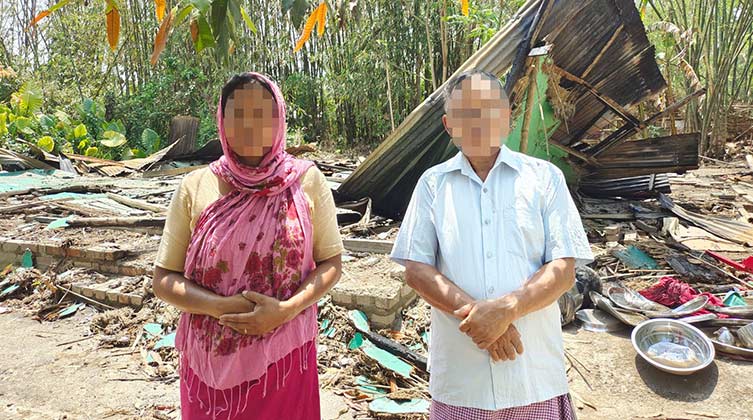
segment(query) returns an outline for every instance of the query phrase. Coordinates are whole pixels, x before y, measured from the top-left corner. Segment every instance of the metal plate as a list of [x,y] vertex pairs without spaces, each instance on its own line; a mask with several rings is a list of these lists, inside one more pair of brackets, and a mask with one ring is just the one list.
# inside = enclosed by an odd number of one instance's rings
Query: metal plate
[[589,295],[592,302],[600,309],[608,313],[623,323],[630,326],[636,326],[649,318],[637,312],[619,310],[613,305],[611,301],[599,293],[592,290]]
[[585,330],[595,332],[611,332],[620,330],[625,327],[620,321],[608,313],[598,309],[582,309],[577,311],[575,316]]
[[749,349],[742,347],[726,344],[719,341],[715,339],[713,333],[717,328],[704,328],[703,331],[713,344],[717,351],[724,353],[742,356],[747,358],[751,358],[751,361],[753,361],[753,349]]
[[652,301],[644,297],[637,292],[629,288],[623,287],[616,287],[612,286],[607,291],[607,296],[620,308],[631,311],[637,311],[648,315],[649,313],[660,314],[670,313],[671,309],[665,306]]
[[721,307],[708,304],[706,306],[709,310],[738,318],[753,318],[753,305],[739,306],[725,307]]

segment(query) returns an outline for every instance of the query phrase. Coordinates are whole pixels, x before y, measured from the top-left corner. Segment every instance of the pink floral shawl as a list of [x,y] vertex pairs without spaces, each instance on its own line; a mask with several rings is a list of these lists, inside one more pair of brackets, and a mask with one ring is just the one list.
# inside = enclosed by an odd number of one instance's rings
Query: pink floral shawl
[[[257,73],[249,74],[270,86],[277,105],[279,120],[279,130],[273,146],[257,167],[245,166],[231,149],[225,136],[221,104],[217,108],[218,131],[224,155],[210,165],[212,172],[230,184],[234,190],[208,206],[201,214],[191,237],[184,268],[186,277],[219,295],[228,296],[251,290],[282,300],[288,299],[295,293],[314,266],[312,232],[309,208],[298,179],[313,163],[296,159],[285,152],[285,107],[281,91],[269,78]],[[216,390],[227,391],[232,398],[234,390],[244,383],[256,381],[261,384],[267,368],[306,343],[313,343],[317,333],[316,308],[314,304],[289,322],[262,337],[239,334],[208,316],[183,313],[179,322],[175,345],[181,354],[181,367],[190,367],[203,384]],[[208,401],[209,412],[215,405],[213,401]]]

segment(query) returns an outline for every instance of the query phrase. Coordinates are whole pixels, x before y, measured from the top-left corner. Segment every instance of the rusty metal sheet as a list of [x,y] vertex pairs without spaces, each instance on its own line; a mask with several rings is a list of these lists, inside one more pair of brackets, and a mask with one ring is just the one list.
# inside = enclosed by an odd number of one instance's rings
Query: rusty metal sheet
[[647,175],[655,173],[679,173],[698,168],[698,146],[700,139],[699,133],[692,133],[628,141],[620,144],[598,158],[599,167],[590,167],[591,171],[589,177],[603,179]]
[[734,242],[748,246],[753,246],[753,225],[743,222],[722,217],[706,215],[689,211],[676,204],[667,195],[659,194],[659,200],[663,207],[669,210],[681,218],[715,235]]

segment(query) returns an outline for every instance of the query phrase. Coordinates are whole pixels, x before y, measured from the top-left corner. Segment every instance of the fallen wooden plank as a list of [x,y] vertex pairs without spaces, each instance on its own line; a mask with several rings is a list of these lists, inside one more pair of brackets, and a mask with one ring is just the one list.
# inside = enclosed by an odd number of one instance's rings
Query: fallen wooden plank
[[96,227],[111,226],[132,227],[156,226],[163,227],[165,222],[165,217],[82,217],[76,217],[68,220],[67,223],[69,227]]
[[582,86],[592,94],[596,98],[607,106],[614,112],[630,123],[640,126],[641,122],[633,115],[629,111],[613,100],[599,92],[596,88],[586,81],[579,77],[555,65],[551,65],[549,68],[558,74]]
[[107,193],[108,198],[109,198],[127,206],[138,209],[150,211],[157,213],[163,213],[167,211],[167,208],[144,201],[131,198],[112,193]]
[[27,209],[36,204],[44,204],[42,203],[34,202],[30,202],[28,203],[24,203],[0,207],[0,214],[7,213],[12,213],[17,212],[24,209]]
[[362,239],[352,238],[343,239],[343,245],[347,250],[355,252],[365,252],[381,254],[388,254],[392,251],[393,243],[392,241],[382,240]]
[[117,212],[113,211],[96,208],[96,209],[91,207],[68,201],[70,202],[59,202],[51,203],[56,207],[70,211],[70,212],[80,214],[86,217],[94,218],[94,217],[117,216],[118,214]]
[[632,213],[600,213],[598,214],[581,214],[581,219],[597,219],[618,220],[631,220],[635,219],[635,215]]
[[85,162],[101,164],[111,166],[124,166],[123,161],[117,161],[86,156],[74,154],[69,154],[61,153],[62,155],[71,160]]
[[32,169],[54,170],[57,169],[43,161],[12,151],[8,149],[0,148],[0,165],[14,165]]
[[363,311],[351,310],[348,315],[349,320],[353,326],[365,336],[379,348],[389,352],[394,355],[404,359],[423,371],[427,371],[427,358],[420,355],[403,345],[370,330],[368,322]]
[[64,192],[74,192],[85,193],[89,192],[96,193],[106,192],[108,188],[113,186],[110,184],[100,184],[98,185],[72,185],[61,187],[34,187],[20,190],[16,190],[0,193],[0,199],[4,199],[15,196],[20,195],[34,194],[41,195],[49,195]]
[[193,171],[207,167],[209,165],[205,164],[204,165],[200,165],[184,167],[180,168],[173,168],[164,170],[148,171],[142,173],[142,177],[147,178],[166,176],[172,176],[185,174]]

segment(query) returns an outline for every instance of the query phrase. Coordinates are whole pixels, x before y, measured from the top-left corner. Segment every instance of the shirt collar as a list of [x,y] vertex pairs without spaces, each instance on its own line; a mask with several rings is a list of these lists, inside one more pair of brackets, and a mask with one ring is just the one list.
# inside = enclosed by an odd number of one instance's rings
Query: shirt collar
[[[460,150],[454,157],[447,161],[443,168],[443,172],[451,172],[459,169],[464,175],[469,176],[474,172],[467,158]],[[504,163],[517,171],[521,171],[521,163],[519,157],[503,144],[501,147],[492,169],[496,168],[500,163]]]
[[519,156],[517,155],[505,145],[503,144],[500,149],[499,154],[495,163],[495,167],[501,162],[502,162],[519,172],[521,171],[521,161]]

